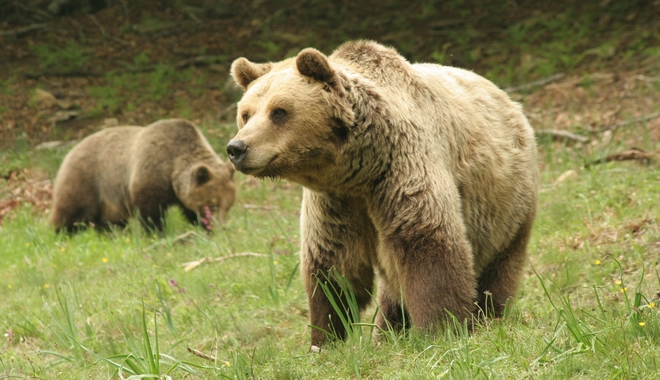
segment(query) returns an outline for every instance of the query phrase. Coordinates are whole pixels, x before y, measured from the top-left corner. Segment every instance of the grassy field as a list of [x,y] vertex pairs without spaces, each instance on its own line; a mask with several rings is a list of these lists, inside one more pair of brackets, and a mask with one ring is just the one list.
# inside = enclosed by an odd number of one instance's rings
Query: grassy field
[[[309,353],[308,308],[298,269],[300,187],[284,182],[260,181],[237,174],[239,194],[226,226],[210,235],[187,224],[178,209],[170,212],[165,233],[149,235],[136,223],[104,235],[90,230],[70,237],[56,235],[47,223],[47,216],[25,205],[8,216],[0,230],[0,329],[4,335],[0,352],[0,378],[76,379],[99,378],[371,378],[375,379],[428,378],[596,378],[600,379],[657,378],[660,369],[660,276],[657,269],[660,256],[659,196],[660,170],[657,163],[615,162],[590,164],[608,152],[619,150],[628,136],[644,136],[645,125],[638,125],[616,139],[598,140],[585,146],[571,146],[543,140],[539,142],[543,183],[539,211],[531,243],[529,264],[514,307],[504,319],[486,321],[470,335],[460,328],[433,336],[386,333],[373,339],[371,323],[377,310],[375,306],[362,315],[362,325],[355,328],[347,342],[334,343],[319,353]],[[53,177],[65,152],[35,152],[20,148],[2,154],[3,161],[14,167],[40,167]],[[202,128],[218,151],[235,130],[233,125],[205,124]],[[655,142],[644,138],[641,148],[656,150]],[[558,179],[570,169],[576,174]]]

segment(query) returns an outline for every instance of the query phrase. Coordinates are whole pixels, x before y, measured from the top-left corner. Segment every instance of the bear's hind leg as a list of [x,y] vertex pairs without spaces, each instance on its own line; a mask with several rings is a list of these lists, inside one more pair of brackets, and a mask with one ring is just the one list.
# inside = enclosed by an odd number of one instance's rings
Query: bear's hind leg
[[526,249],[530,236],[532,223],[530,222],[523,224],[509,246],[504,250],[498,254],[497,258],[491,263],[488,266],[480,276],[478,282],[478,301],[479,313],[488,316],[501,317],[503,314],[509,299],[513,299],[517,290],[518,284],[527,258]]
[[63,230],[69,233],[73,233],[83,228],[83,224],[95,223],[99,217],[100,211],[98,207],[94,207],[90,205],[78,204],[77,206],[75,202],[58,202],[53,209],[53,214],[51,217],[51,222],[55,227],[56,232],[59,233]]

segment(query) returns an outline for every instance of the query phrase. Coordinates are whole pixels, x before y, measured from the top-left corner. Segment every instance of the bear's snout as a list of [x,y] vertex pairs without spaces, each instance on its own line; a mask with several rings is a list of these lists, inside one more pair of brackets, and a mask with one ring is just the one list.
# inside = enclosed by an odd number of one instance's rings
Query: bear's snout
[[231,140],[228,144],[226,150],[232,163],[236,166],[236,168],[240,170],[245,159],[248,151],[248,147],[243,140]]

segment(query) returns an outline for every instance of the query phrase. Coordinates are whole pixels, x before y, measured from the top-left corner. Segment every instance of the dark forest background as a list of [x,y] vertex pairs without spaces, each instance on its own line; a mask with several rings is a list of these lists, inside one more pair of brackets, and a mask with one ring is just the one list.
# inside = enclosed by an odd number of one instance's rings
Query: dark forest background
[[359,38],[369,38],[394,47],[411,61],[426,61],[469,68],[504,87],[524,85],[537,80],[555,81],[569,76],[603,72],[616,73],[657,66],[660,58],[660,1],[564,1],[544,2],[527,0],[363,1],[304,0],[300,1],[110,0],[1,0],[0,8],[0,149],[19,142],[31,146],[52,139],[78,139],[103,124],[145,124],[164,117],[186,117],[198,121],[233,121],[231,106],[240,95],[227,79],[232,60],[243,55],[254,61],[275,61],[294,55],[304,47],[312,46],[328,54],[343,41]]

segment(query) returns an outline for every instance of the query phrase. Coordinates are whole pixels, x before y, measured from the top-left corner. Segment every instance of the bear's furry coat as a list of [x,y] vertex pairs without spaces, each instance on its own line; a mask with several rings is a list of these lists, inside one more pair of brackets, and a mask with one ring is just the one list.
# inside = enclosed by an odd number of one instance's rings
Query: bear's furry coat
[[[378,283],[379,325],[399,328],[408,323],[428,330],[448,319],[448,311],[462,321],[479,309],[500,315],[508,299],[514,296],[526,259],[526,249],[537,206],[537,150],[533,131],[519,106],[487,79],[465,70],[432,64],[410,64],[394,50],[368,41],[353,41],[340,46],[329,58],[311,47],[300,52],[297,57],[277,63],[255,64],[241,57],[232,64],[232,76],[246,91],[238,107],[238,133],[227,148],[236,169],[260,177],[282,177],[304,185],[301,218],[301,268],[310,303],[311,324],[342,337],[346,334],[334,309],[317,284],[317,280],[326,281],[334,267],[351,282],[361,309],[370,302],[375,277]],[[319,329],[312,329],[312,345],[322,344],[327,338]]]
[[236,190],[233,181],[233,168],[231,164],[222,162],[196,126],[186,120],[172,119],[156,122],[146,127],[127,126],[107,128],[85,138],[67,154],[58,172],[54,186],[51,221],[58,231],[63,228],[71,232],[80,224],[91,223],[97,227],[104,228],[112,224],[123,226],[136,209],[145,226],[161,229],[165,210],[171,205],[181,206],[187,219],[196,224],[199,215],[205,216],[205,206],[215,211],[216,216],[222,220],[233,203]]

